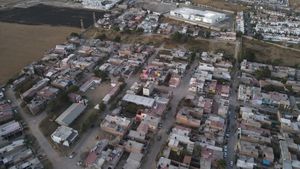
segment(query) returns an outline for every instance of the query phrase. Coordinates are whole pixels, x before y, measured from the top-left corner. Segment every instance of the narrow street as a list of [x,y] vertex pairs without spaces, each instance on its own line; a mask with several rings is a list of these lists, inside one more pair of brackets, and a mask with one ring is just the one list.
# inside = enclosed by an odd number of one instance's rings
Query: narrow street
[[17,107],[18,111],[21,115],[25,121],[29,128],[31,133],[32,133],[37,140],[41,149],[43,153],[47,155],[47,157],[50,161],[55,169],[63,168],[66,169],[76,169],[76,165],[75,167],[74,164],[67,162],[65,157],[60,156],[60,154],[54,150],[50,143],[49,143],[47,139],[39,129],[39,126],[40,122],[48,115],[44,112],[42,113],[37,116],[32,116],[23,111],[23,110],[20,106],[21,101],[15,97],[14,92],[11,88],[7,88],[6,93],[7,98],[11,100],[13,106]]
[[[235,159],[237,140],[238,142],[237,134],[236,129],[237,131],[237,115],[239,108],[239,104],[237,99],[239,83],[239,66],[238,57],[239,53],[241,50],[241,43],[238,39],[236,42],[235,50],[235,54],[234,58],[236,59],[236,62],[234,66],[232,74],[231,89],[231,93],[229,99],[229,105],[227,119],[228,120],[226,130],[226,135],[228,134],[229,135],[227,143],[227,156],[225,159],[227,165],[227,169],[230,169],[235,168]],[[232,167],[230,163],[234,163]]]
[[[183,78],[181,80],[181,84],[176,88],[174,88],[168,87],[169,91],[173,91],[173,98],[170,102],[170,104],[171,110],[166,114],[166,118],[162,123],[162,127],[158,132],[153,139],[153,141],[150,145],[150,147],[145,157],[144,162],[141,167],[143,169],[155,169],[156,167],[156,158],[160,151],[162,150],[163,146],[167,141],[169,135],[167,133],[170,128],[175,124],[175,118],[177,106],[180,101],[187,95],[188,91],[189,81],[192,75],[192,73],[193,69],[197,66],[197,62],[194,62],[191,66],[191,67],[187,72]],[[157,139],[158,135],[162,135],[160,140]]]

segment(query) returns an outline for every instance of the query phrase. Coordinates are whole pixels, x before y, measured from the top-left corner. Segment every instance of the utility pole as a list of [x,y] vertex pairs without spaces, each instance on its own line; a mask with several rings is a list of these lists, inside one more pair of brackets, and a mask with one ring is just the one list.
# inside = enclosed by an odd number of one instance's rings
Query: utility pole
[[85,30],[84,27],[83,19],[81,17],[80,21],[81,27],[81,31],[83,32]]
[[95,26],[96,24],[96,19],[95,12],[93,12],[93,20]]

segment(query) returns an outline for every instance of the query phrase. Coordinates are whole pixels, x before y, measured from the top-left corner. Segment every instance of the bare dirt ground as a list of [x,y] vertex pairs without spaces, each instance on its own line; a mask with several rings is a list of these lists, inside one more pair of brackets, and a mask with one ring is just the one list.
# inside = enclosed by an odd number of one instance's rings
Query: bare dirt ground
[[80,30],[77,28],[52,26],[46,25],[26,25],[6,23],[0,22],[0,85],[4,83],[13,76],[17,74],[24,66],[42,57],[45,51],[53,47],[57,44],[61,43],[65,41],[67,36],[72,32],[77,32]]
[[300,10],[300,1],[298,0],[290,0],[289,2],[291,7],[297,10]]
[[228,2],[227,2],[224,0],[192,0],[193,3],[198,4],[205,5],[220,9],[232,11],[241,11],[246,9],[246,7],[239,5],[232,4]]
[[276,59],[281,59],[283,63],[281,64],[285,65],[290,66],[295,66],[296,64],[300,64],[300,50],[298,49],[289,48],[275,44],[270,43],[256,40],[255,39],[251,40],[246,38],[243,38],[243,53],[250,51],[255,53],[254,54],[256,55],[256,59],[259,61],[273,61]]

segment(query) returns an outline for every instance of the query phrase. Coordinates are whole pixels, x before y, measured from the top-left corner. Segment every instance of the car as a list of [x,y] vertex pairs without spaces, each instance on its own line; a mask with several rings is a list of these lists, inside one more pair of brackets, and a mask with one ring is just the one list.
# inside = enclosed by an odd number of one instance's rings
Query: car
[[76,155],[76,153],[75,152],[71,152],[68,156],[69,159],[73,159]]
[[82,161],[78,161],[77,164],[77,166],[82,166]]
[[160,134],[157,138],[158,141],[160,141],[162,137]]

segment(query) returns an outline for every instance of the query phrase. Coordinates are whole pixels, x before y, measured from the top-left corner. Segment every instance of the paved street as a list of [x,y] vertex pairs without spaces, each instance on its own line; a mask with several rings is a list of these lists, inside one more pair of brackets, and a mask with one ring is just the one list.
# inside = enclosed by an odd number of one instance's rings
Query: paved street
[[[227,119],[226,135],[229,134],[229,136],[227,146],[227,156],[225,160],[227,164],[227,168],[230,169],[234,168],[234,166],[231,166],[231,160],[235,166],[235,157],[236,145],[238,140],[236,132],[237,126],[237,120],[236,120],[238,109],[239,111],[239,104],[237,99],[237,95],[239,84],[239,77],[238,79],[239,71],[239,64],[240,63],[236,62],[232,73],[231,90],[230,96],[229,99],[229,106],[228,110]],[[238,40],[237,42],[236,40],[235,53],[235,59],[238,59],[238,55],[240,51],[241,46],[241,42]]]
[[[162,122],[163,124],[162,128],[154,138],[153,142],[151,143],[151,147],[149,148],[149,152],[147,152],[144,162],[141,168],[144,169],[152,169],[156,168],[156,157],[163,147],[164,143],[166,143],[168,138],[168,134],[167,133],[168,131],[172,126],[175,122],[176,109],[179,102],[187,95],[189,82],[190,79],[192,74],[192,70],[196,67],[197,63],[198,62],[194,62],[193,64],[186,74],[181,80],[181,82],[180,86],[176,88],[172,88],[168,87],[169,91],[173,91],[173,98],[170,103],[171,109],[166,115],[166,119]],[[158,135],[161,135],[161,139],[159,142],[157,139]]]

